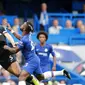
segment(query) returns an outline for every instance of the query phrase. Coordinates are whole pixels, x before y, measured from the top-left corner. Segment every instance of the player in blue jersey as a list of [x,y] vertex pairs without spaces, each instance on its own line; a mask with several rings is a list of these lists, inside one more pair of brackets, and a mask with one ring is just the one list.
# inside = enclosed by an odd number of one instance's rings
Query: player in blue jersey
[[19,40],[20,38],[20,40],[19,44],[15,47],[13,48],[9,47],[6,45],[5,44],[4,49],[6,49],[10,51],[12,53],[16,53],[20,50],[21,50],[24,56],[26,64],[25,62],[25,64],[21,73],[20,72],[19,80],[24,81],[22,80],[31,81],[36,85],[38,85],[40,84],[36,81],[32,79],[34,78],[30,75],[34,73],[35,73],[37,78],[39,81],[49,78],[54,77],[52,76],[64,75],[68,78],[70,79],[70,76],[68,72],[64,70],[57,72],[59,71],[49,71],[42,74],[42,72],[40,66],[40,59],[38,57],[35,53],[35,51],[33,43],[31,39],[31,34],[33,31],[33,27],[31,23],[27,22],[25,22],[22,26],[21,24],[22,36],[21,38],[17,33],[15,33],[12,29],[11,31]]
[[52,70],[55,71],[56,71],[56,58],[55,54],[51,45],[47,44],[46,43],[47,38],[48,40],[48,36],[46,32],[42,31],[37,34],[37,39],[39,39],[40,43],[38,43],[35,47],[35,51],[37,55],[40,59],[40,65],[43,72],[43,73],[50,70],[49,67],[49,61],[50,63],[49,59],[50,53],[53,57],[53,65]]
[[[48,36],[46,32],[42,31],[37,34],[37,39],[39,39],[40,43],[38,43],[35,47],[35,52],[40,59],[40,65],[43,73],[48,71],[52,69],[50,69],[51,67],[49,62],[51,61],[49,59],[50,53],[53,57],[53,64],[52,71],[56,71],[56,58],[55,54],[51,45],[47,44],[46,43],[46,42],[48,38]],[[47,85],[47,82],[43,82],[46,84],[44,85]]]

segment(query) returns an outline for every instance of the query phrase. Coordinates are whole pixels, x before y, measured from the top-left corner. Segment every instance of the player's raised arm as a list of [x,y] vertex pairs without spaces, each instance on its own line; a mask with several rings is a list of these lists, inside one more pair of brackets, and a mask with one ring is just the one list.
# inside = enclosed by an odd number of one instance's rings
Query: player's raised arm
[[15,46],[15,43],[13,39],[9,33],[3,28],[5,27],[1,27],[0,32],[11,42],[12,46]]
[[15,46],[15,44],[14,40],[11,35],[7,32],[3,33],[5,37],[9,40],[13,47]]
[[10,24],[8,24],[8,30],[11,31],[11,32],[16,38],[20,40],[21,38],[22,37],[11,28]]

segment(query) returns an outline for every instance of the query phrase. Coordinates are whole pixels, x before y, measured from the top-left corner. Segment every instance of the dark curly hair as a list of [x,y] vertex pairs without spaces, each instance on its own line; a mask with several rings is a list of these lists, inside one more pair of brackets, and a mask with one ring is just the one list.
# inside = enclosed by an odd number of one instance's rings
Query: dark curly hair
[[39,37],[41,34],[45,35],[46,39],[47,42],[48,38],[48,34],[46,32],[42,31],[40,31],[37,35],[37,39],[39,39]]

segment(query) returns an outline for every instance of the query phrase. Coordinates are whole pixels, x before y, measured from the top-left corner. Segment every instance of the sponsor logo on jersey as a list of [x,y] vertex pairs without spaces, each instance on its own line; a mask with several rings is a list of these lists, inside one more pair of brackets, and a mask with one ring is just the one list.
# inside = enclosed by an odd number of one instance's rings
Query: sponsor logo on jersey
[[39,51],[39,49],[36,49],[36,51]]
[[48,49],[46,47],[44,51],[47,52],[48,52]]
[[47,53],[43,53],[39,52],[38,54],[44,56],[48,56],[48,54]]

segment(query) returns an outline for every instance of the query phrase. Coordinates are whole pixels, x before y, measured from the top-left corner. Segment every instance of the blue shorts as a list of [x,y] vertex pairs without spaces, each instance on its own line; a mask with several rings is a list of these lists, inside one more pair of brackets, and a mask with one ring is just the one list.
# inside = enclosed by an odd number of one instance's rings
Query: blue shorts
[[40,60],[39,59],[35,57],[36,58],[31,59],[30,61],[26,61],[25,65],[23,66],[23,70],[24,70],[29,73],[31,74],[35,73],[38,74],[42,74],[42,71],[40,67]]
[[42,66],[41,64],[41,69],[43,73],[51,70],[50,65],[49,64]]

